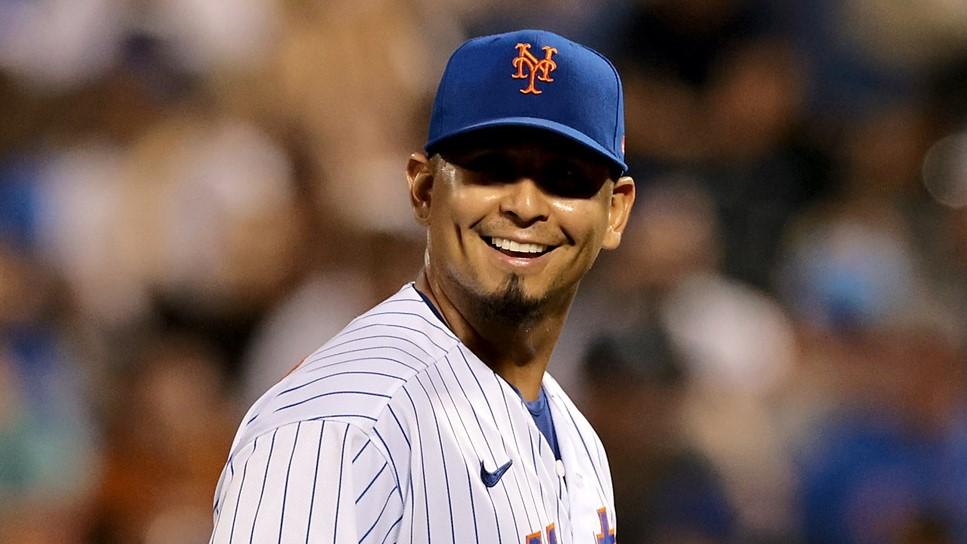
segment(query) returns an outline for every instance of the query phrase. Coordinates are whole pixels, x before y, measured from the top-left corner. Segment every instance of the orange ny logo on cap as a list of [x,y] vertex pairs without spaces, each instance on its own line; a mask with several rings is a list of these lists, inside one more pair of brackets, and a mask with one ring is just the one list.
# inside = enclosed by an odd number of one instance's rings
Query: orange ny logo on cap
[[549,76],[557,67],[556,62],[552,60],[552,56],[559,51],[555,48],[546,45],[542,48],[545,53],[544,59],[538,59],[530,50],[531,44],[519,43],[515,46],[518,51],[518,56],[513,59],[513,65],[516,69],[516,73],[511,76],[516,79],[530,79],[527,87],[519,91],[524,94],[540,94],[544,92],[536,88],[535,79],[544,82],[550,82],[555,81]]

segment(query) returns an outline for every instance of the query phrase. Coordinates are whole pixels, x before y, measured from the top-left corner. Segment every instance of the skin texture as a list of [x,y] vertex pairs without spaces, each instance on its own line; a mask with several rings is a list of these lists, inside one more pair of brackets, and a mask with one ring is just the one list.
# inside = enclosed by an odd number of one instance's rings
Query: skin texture
[[[436,305],[456,335],[494,371],[518,389],[526,400],[536,399],[545,370],[579,284],[601,249],[617,248],[635,197],[634,181],[626,176],[613,181],[607,163],[580,147],[550,134],[507,131],[455,142],[431,158],[416,153],[408,160],[407,173],[411,202],[416,219],[428,229],[425,263],[415,285]],[[506,254],[490,245],[492,236],[554,248],[538,257]]]

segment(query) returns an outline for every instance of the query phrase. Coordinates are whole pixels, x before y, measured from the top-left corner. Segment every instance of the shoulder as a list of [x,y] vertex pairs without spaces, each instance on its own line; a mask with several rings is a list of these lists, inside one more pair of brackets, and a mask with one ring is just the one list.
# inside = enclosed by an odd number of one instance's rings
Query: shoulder
[[233,542],[235,536],[248,535],[250,542],[301,541],[358,542],[371,533],[391,535],[402,513],[404,499],[395,466],[391,468],[385,453],[355,426],[344,422],[323,419],[286,424],[256,437],[227,461],[216,487],[213,509],[214,525],[211,543]]
[[450,352],[460,342],[435,316],[411,283],[396,294],[355,319],[344,329],[303,361],[298,367],[263,395],[251,408],[242,422],[233,447],[235,451],[258,436],[288,424],[311,421],[340,421],[354,426],[368,434],[387,409],[392,399],[403,391],[403,387]]

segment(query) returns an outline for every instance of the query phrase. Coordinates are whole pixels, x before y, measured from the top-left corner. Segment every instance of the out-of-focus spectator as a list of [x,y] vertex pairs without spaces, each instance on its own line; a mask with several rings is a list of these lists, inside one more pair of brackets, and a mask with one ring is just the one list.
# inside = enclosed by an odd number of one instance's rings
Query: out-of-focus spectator
[[780,429],[777,393],[785,387],[794,371],[796,348],[790,322],[779,305],[766,294],[718,273],[721,248],[713,202],[701,186],[689,180],[662,178],[638,193],[637,211],[625,233],[618,266],[611,267],[606,256],[598,273],[607,278],[606,288],[579,298],[572,310],[573,327],[566,330],[561,341],[566,350],[554,362],[566,364],[576,342],[593,334],[606,334],[604,327],[630,331],[662,330],[679,355],[686,379],[683,389],[682,431],[722,474],[723,484],[736,513],[737,532],[745,538],[786,535],[793,521],[790,516],[792,485],[786,439]]
[[917,103],[880,104],[858,120],[844,125],[837,171],[838,189],[822,202],[800,215],[787,234],[785,260],[778,281],[789,305],[805,325],[827,330],[866,326],[910,305],[932,289],[921,267],[924,250],[932,245],[926,240],[919,240],[918,222],[928,222],[940,209],[926,201],[919,179],[921,161],[927,146],[926,122]]
[[[935,277],[923,268],[936,260],[937,239],[937,220],[943,210],[927,199],[917,178],[929,132],[918,102],[879,104],[845,126],[840,165],[841,186],[834,198],[801,217],[791,234],[781,284],[787,302],[798,320],[804,355],[804,379],[823,400],[787,423],[798,430],[801,467],[802,532],[807,542],[840,543],[889,542],[957,542],[964,533],[963,482],[954,466],[963,462],[964,445],[962,332],[965,325],[955,297],[938,298]],[[954,312],[933,301],[942,299]]]
[[[228,335],[234,321],[241,323],[258,315],[287,288],[305,256],[302,252],[306,227],[292,175],[292,164],[285,150],[256,125],[225,112],[202,112],[198,103],[152,128],[129,152],[125,170],[130,197],[124,221],[137,226],[131,249],[143,281],[164,305],[167,316],[181,326],[198,326],[207,319],[213,328],[223,325]],[[244,344],[244,336],[231,342]]]
[[471,35],[485,35],[504,32],[512,28],[540,28],[566,36],[588,45],[600,51],[613,51],[615,39],[620,35],[616,30],[622,27],[634,3],[624,0],[538,0],[522,3],[511,0],[494,0],[484,3],[462,0],[455,0],[455,4],[465,4],[460,11],[466,32]]
[[722,61],[739,47],[753,43],[769,31],[772,24],[768,13],[762,6],[745,0],[685,1],[663,1],[656,2],[634,2],[614,51],[624,77],[627,100],[627,115],[633,122],[628,125],[628,151],[638,169],[643,161],[654,162],[697,160],[704,156],[707,144],[705,94],[714,80]]
[[167,542],[206,542],[210,534],[212,482],[216,481],[236,424],[237,414],[219,370],[224,365],[217,360],[218,356],[205,341],[189,337],[165,336],[147,342],[132,359],[124,377],[117,383],[120,393],[113,404],[105,438],[104,473],[94,507],[90,540],[94,542],[144,542],[148,544]]
[[835,125],[861,112],[867,104],[884,100],[895,100],[915,96],[922,91],[921,85],[932,69],[960,55],[967,46],[967,18],[959,5],[942,1],[929,0],[912,5],[892,0],[818,0],[814,2],[791,3],[787,9],[792,33],[804,57],[804,65],[810,73],[813,84],[810,102],[818,121]]
[[43,195],[42,246],[51,261],[63,270],[84,314],[102,329],[117,335],[136,325],[159,318],[175,328],[194,329],[217,335],[217,343],[229,356],[227,364],[235,365],[246,344],[250,329],[277,297],[286,291],[307,255],[303,253],[306,234],[302,206],[312,206],[297,200],[289,157],[284,149],[255,125],[212,106],[203,93],[185,98],[173,105],[168,118],[140,128],[120,145],[104,141],[83,141],[52,155],[40,178]]
[[683,429],[683,403],[686,379],[684,371],[660,329],[637,329],[598,338],[589,348],[582,363],[582,377],[587,389],[586,402],[587,417],[597,431],[608,453],[611,470],[623,476],[614,480],[615,503],[621,524],[621,539],[629,544],[710,544],[731,542],[737,532],[735,515],[716,469],[690,444]]
[[821,222],[800,226],[803,230],[796,234],[785,273],[786,295],[790,306],[804,324],[826,331],[846,330],[868,326],[910,305],[921,296],[923,289],[914,266],[914,257],[902,224],[896,216],[868,217],[857,210],[857,214],[828,217]]
[[118,53],[117,46],[123,34],[123,3],[116,0],[45,0],[36,2],[4,2],[0,7],[0,66],[40,89],[63,89],[89,82],[110,69]]
[[[460,29],[441,24],[440,13],[430,17],[424,13],[445,8],[439,5],[422,6],[417,0],[376,0],[372,1],[336,0],[324,2],[289,2],[282,16],[286,29],[272,53],[271,62],[258,78],[256,98],[272,115],[304,128],[311,153],[321,177],[327,181],[318,194],[341,221],[357,229],[384,231],[415,230],[409,212],[397,205],[407,200],[405,186],[400,177],[400,158],[420,149],[425,137],[424,114],[433,91],[434,74],[441,72],[448,51],[461,40]],[[380,196],[360,199],[360,194]]]
[[61,270],[77,301],[80,311],[88,318],[97,321],[101,326],[116,327],[136,318],[146,310],[146,291],[123,247],[128,246],[133,225],[119,229],[126,220],[125,186],[121,174],[123,156],[118,148],[106,142],[91,142],[47,156],[37,182],[42,194],[40,225],[40,249],[47,260]]
[[896,309],[882,322],[851,331],[849,342],[843,342],[839,365],[849,365],[854,384],[839,411],[815,428],[802,453],[803,533],[808,543],[958,542],[967,529],[967,484],[962,467],[967,460],[967,426],[961,325],[945,317],[943,309],[916,306]]
[[207,74],[250,67],[261,59],[273,37],[276,1],[270,0],[239,0],[230,5],[194,0],[177,0],[133,2],[118,0],[41,0],[34,2],[5,2],[0,5],[0,66],[16,75],[39,92],[67,90],[89,84],[108,73],[118,64],[124,61],[126,43],[132,34],[147,32],[166,44],[170,61],[191,72]]
[[825,162],[804,133],[802,110],[809,84],[792,43],[782,34],[778,7],[747,0],[725,0],[711,2],[644,2],[637,4],[617,52],[626,76],[629,124],[628,147],[635,174],[647,176],[681,170],[696,174],[714,198],[721,224],[724,247],[722,269],[731,276],[768,288],[780,239],[788,218],[822,191]]
[[30,254],[17,252],[4,241],[0,232],[0,542],[71,542],[83,527],[87,501],[98,476],[97,435],[86,394],[88,390],[78,356],[62,327],[58,311],[66,302],[56,280]]
[[782,39],[771,37],[738,46],[717,65],[705,96],[702,130],[706,139],[705,156],[698,166],[703,182],[714,199],[720,220],[723,246],[722,270],[729,275],[763,288],[770,286],[782,234],[790,217],[826,190],[824,178],[826,163],[802,132],[802,104],[806,83],[794,51]]

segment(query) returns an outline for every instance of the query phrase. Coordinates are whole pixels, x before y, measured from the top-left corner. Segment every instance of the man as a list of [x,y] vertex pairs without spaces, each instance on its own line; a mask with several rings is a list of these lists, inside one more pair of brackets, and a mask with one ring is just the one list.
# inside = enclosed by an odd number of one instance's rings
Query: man
[[579,283],[602,249],[617,247],[636,193],[623,161],[623,109],[620,79],[610,62],[592,50],[545,31],[522,31],[470,40],[455,51],[444,72],[433,107],[426,153],[411,155],[406,170],[414,216],[427,230],[425,265],[416,281],[352,322],[255,403],[241,424],[216,492],[212,542],[427,543],[433,542],[603,544],[616,542],[611,480],[605,454],[594,431],[545,370]]

